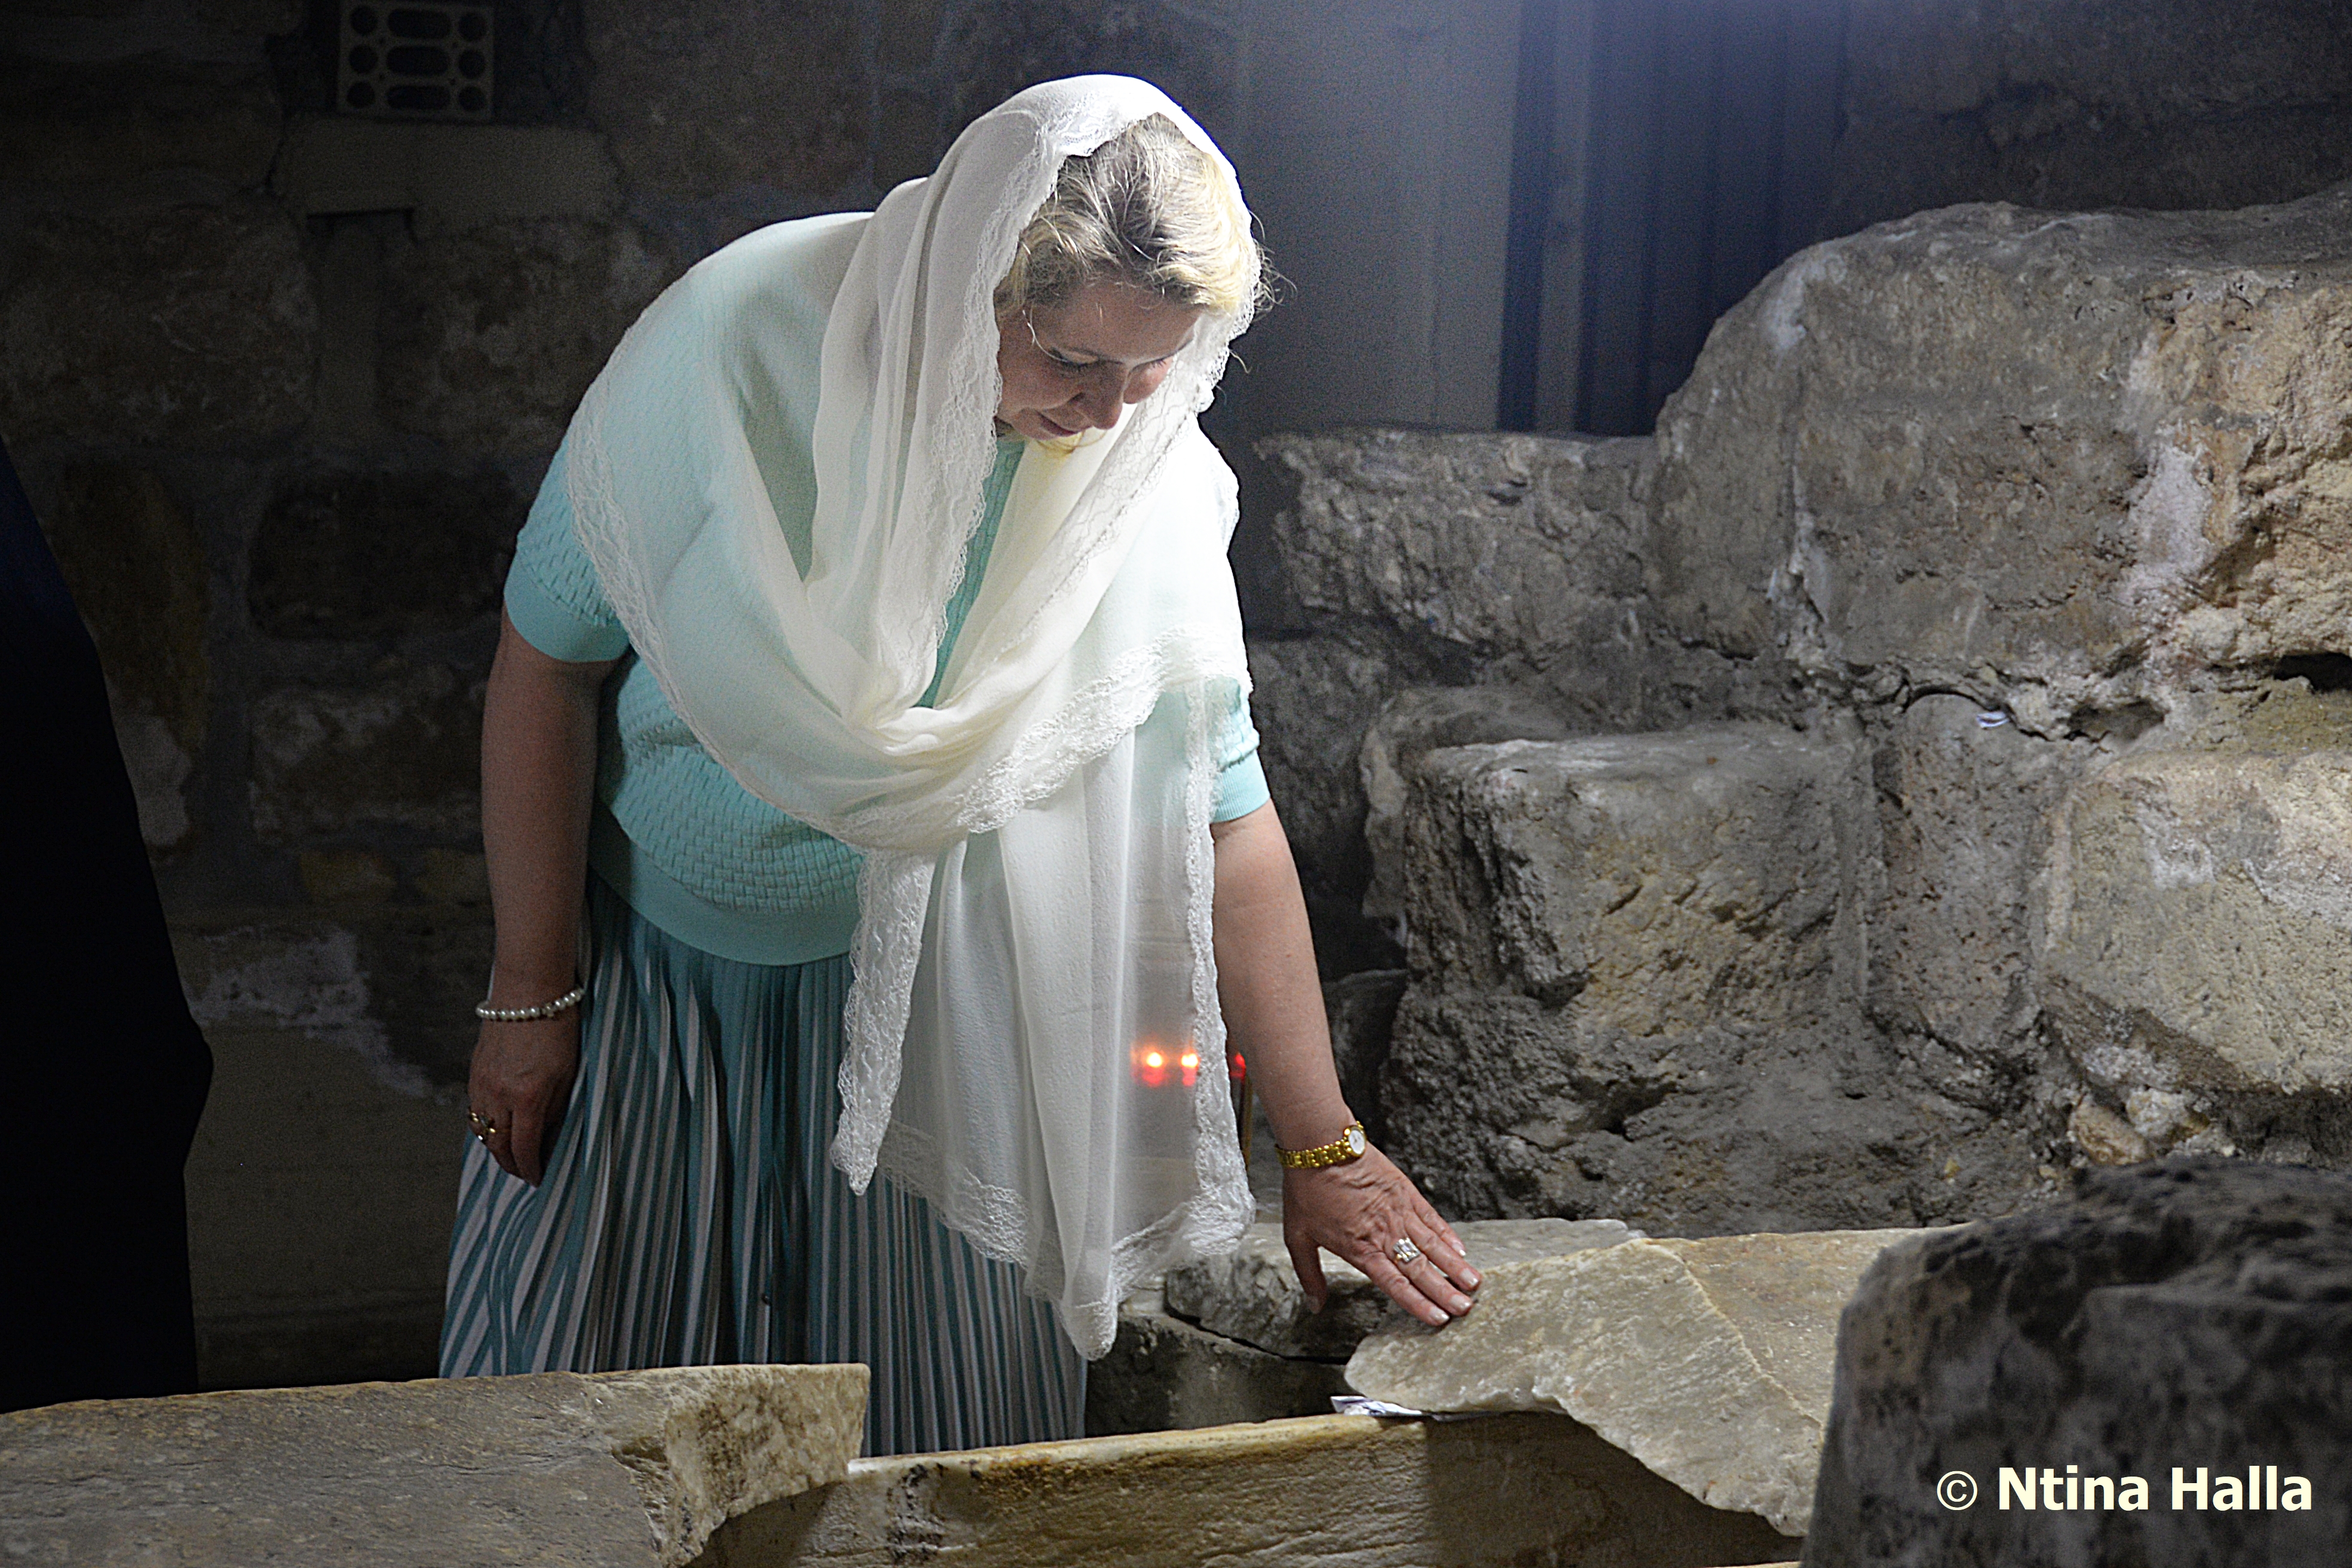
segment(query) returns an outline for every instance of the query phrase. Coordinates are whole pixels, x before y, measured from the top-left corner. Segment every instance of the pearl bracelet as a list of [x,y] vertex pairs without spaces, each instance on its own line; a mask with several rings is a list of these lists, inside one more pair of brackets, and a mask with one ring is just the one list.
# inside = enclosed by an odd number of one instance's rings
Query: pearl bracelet
[[585,995],[584,982],[553,1001],[534,1006],[516,1008],[494,1008],[485,1001],[476,1005],[474,1011],[479,1019],[494,1022],[511,1022],[529,1021],[554,1016],[579,1004]]

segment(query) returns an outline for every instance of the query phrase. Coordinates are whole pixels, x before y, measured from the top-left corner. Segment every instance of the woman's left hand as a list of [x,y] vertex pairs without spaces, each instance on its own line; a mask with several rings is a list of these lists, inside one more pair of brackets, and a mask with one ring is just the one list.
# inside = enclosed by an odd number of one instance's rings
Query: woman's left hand
[[[1317,1248],[1326,1248],[1366,1274],[1385,1293],[1422,1321],[1439,1327],[1469,1310],[1481,1277],[1469,1264],[1458,1236],[1436,1213],[1411,1181],[1377,1149],[1369,1149],[1360,1157],[1339,1165],[1286,1170],[1284,1180],[1284,1229],[1286,1243],[1310,1307],[1319,1311],[1328,1293]],[[1396,1258],[1400,1240],[1410,1242],[1421,1256],[1401,1265]]]

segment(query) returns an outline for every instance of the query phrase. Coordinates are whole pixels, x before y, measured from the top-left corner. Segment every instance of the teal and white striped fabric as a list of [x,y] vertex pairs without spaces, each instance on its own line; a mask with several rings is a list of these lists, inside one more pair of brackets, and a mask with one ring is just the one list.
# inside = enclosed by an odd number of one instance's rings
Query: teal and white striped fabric
[[784,966],[718,959],[668,936],[591,878],[589,996],[583,1007],[581,1073],[541,1188],[507,1175],[468,1138],[451,1257],[441,1354],[443,1376],[762,1362],[865,1362],[873,1371],[866,1451],[899,1454],[1075,1436],[1083,1431],[1084,1367],[1045,1302],[1025,1294],[1016,1268],[987,1259],[933,1218],[928,1205],[879,1179],[858,1199],[825,1157],[835,1122],[841,1008],[850,978],[846,956]]

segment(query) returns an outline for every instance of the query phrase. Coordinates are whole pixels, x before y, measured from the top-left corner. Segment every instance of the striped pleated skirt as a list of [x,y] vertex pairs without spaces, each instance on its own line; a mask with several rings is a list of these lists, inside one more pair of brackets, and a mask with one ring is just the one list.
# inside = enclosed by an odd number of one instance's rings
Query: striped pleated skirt
[[440,1361],[443,1376],[768,1362],[865,1362],[872,1371],[866,1451],[880,1455],[1072,1437],[1082,1432],[1085,1367],[1044,1301],[1025,1294],[1017,1268],[986,1258],[934,1218],[929,1204],[877,1178],[862,1199],[830,1163],[848,957],[778,967],[724,961],[670,937],[590,878],[591,950],[578,1080],[539,1188],[508,1175],[468,1138],[449,1270]]

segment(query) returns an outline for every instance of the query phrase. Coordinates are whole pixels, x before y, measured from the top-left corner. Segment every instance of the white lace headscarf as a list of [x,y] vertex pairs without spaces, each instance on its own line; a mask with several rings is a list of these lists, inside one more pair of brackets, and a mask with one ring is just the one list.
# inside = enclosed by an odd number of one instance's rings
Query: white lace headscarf
[[[568,474],[580,536],[637,652],[701,743],[755,796],[866,851],[834,1158],[861,1193],[879,1164],[991,1255],[1022,1263],[1087,1357],[1109,1348],[1118,1302],[1136,1282],[1188,1256],[1231,1246],[1252,1214],[1233,1130],[1211,948],[1213,721],[1248,679],[1225,549],[1236,514],[1234,478],[1197,427],[1244,318],[1204,317],[1160,386],[1105,437],[1070,451],[1031,446],[934,705],[921,707],[994,453],[992,418],[1001,394],[992,290],[1063,166],[1148,115],[1165,115],[1234,180],[1208,137],[1159,90],[1129,79],[1089,76],[1031,88],[971,125],[929,179],[899,185],[875,212],[784,223],[740,239],[695,268],[646,310],[585,397],[569,435]],[[815,515],[804,524],[775,498],[804,492],[814,474]]]

